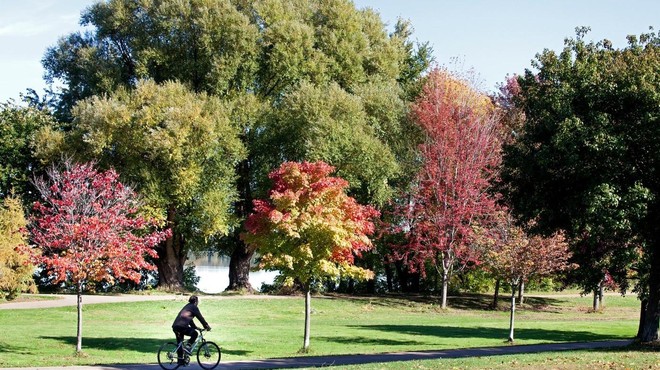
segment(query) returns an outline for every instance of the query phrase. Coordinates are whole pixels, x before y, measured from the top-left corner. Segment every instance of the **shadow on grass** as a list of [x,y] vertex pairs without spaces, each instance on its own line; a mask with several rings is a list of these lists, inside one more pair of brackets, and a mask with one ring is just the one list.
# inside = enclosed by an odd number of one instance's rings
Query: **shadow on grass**
[[339,343],[350,345],[358,343],[360,344],[373,345],[398,346],[396,345],[421,345],[426,344],[418,341],[396,340],[389,339],[383,338],[378,338],[359,336],[349,337],[351,336],[344,336],[340,337],[332,336],[324,336],[322,337],[314,337],[314,340],[318,340],[326,342],[330,342]]
[[[83,349],[93,349],[111,351],[124,350],[142,353],[156,353],[162,344],[168,341],[167,339],[141,338],[122,338],[112,337],[90,338],[82,337],[82,343]],[[56,340],[68,345],[76,346],[78,339],[74,336],[42,336],[43,339]],[[250,354],[253,351],[239,350],[234,350],[223,347],[220,343],[218,343],[223,354],[238,355],[240,356]]]
[[[441,302],[441,297],[432,295],[410,295],[402,296],[395,294],[381,296],[363,296],[326,295],[322,298],[331,299],[344,299],[361,300],[372,305],[396,309],[402,309],[420,307],[417,305],[430,305],[426,308],[435,308],[440,310]],[[459,310],[471,310],[492,311],[493,296],[486,294],[463,294],[455,296],[449,296],[447,304],[450,309]],[[560,312],[561,299],[549,297],[525,297],[524,310],[550,312]],[[509,310],[510,295],[500,295],[498,309],[499,311]]]
[[[509,332],[508,328],[466,327],[442,326],[404,325],[363,325],[361,326],[353,326],[354,328],[412,335],[434,336],[445,338],[471,338],[498,339],[507,340]],[[523,339],[544,341],[565,342],[571,342],[594,341],[618,339],[627,339],[621,336],[603,335],[595,333],[583,331],[569,331],[519,328],[515,330],[516,339]]]

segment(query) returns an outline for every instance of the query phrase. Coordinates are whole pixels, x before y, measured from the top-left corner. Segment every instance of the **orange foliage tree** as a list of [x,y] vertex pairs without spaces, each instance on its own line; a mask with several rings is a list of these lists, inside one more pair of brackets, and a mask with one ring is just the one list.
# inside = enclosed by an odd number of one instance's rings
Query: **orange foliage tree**
[[247,232],[242,234],[243,240],[261,254],[260,268],[279,271],[283,276],[302,283],[306,292],[305,307],[305,326],[303,351],[307,351],[309,347],[311,300],[311,287],[313,282],[324,277],[344,276],[359,279],[373,279],[373,272],[354,265],[354,256],[373,248],[369,237],[374,231],[373,219],[380,213],[370,206],[361,205],[345,193],[349,183],[341,178],[329,176],[335,168],[323,162],[286,162],[268,176],[274,182],[267,200],[254,200],[254,211],[246,221]]

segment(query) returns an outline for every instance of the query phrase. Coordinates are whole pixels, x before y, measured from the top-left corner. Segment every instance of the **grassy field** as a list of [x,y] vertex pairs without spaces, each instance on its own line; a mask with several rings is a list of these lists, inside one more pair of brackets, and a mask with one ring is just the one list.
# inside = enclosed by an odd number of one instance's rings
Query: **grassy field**
[[[311,355],[367,353],[508,345],[508,309],[504,303],[501,310],[488,310],[489,296],[468,296],[450,300],[451,309],[441,310],[433,300],[423,299],[313,297]],[[173,338],[170,327],[174,317],[184,303],[183,299],[166,301],[88,305],[84,307],[83,325],[83,355],[75,355],[76,327],[76,307],[69,307],[34,310],[0,310],[0,326],[4,332],[0,342],[0,367],[51,366],[65,365],[154,363],[158,345]],[[302,344],[304,301],[301,297],[281,298],[202,297],[200,308],[214,329],[206,338],[220,344],[223,349],[223,360],[253,359],[296,356]],[[517,311],[516,344],[604,340],[631,338],[637,331],[639,302],[633,297],[607,297],[605,312],[590,313],[590,297],[573,298],[555,297],[529,298],[523,310]],[[408,362],[405,368],[511,368],[514,362],[522,367],[537,368],[551,359],[558,361],[555,365],[541,367],[568,368],[578,359],[585,364],[602,361],[600,368],[642,368],[632,364],[650,364],[646,368],[660,364],[660,353],[626,349],[615,351],[497,357],[496,361],[477,359]],[[352,369],[401,369],[401,364],[376,364],[352,367]]]

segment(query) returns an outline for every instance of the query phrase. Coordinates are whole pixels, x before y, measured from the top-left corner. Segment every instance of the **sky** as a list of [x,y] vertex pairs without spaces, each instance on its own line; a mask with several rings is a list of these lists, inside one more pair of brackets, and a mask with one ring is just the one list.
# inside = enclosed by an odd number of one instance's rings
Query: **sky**
[[[573,37],[577,26],[589,26],[592,30],[585,38],[596,41],[608,38],[616,48],[625,48],[627,35],[647,32],[650,25],[660,29],[660,1],[653,0],[432,0],[353,0],[358,8],[370,7],[378,12],[390,31],[399,17],[410,20],[414,29],[413,39],[419,42],[430,42],[437,65],[462,72],[473,70],[483,90],[494,91],[507,75],[518,74],[532,68],[531,61],[536,54],[546,49],[561,51],[565,37]],[[60,37],[79,30],[80,12],[96,0],[0,0],[0,102],[18,98],[29,87],[41,94],[46,86],[44,81],[41,60],[47,48],[54,45]]]

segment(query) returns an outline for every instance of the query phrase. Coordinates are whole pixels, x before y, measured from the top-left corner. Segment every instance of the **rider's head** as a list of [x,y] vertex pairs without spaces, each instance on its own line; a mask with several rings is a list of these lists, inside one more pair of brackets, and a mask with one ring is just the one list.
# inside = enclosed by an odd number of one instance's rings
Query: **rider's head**
[[199,300],[198,301],[198,297],[195,295],[191,295],[189,299],[189,303],[193,303],[193,304],[197,305]]

